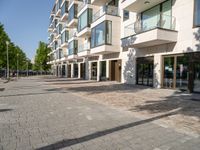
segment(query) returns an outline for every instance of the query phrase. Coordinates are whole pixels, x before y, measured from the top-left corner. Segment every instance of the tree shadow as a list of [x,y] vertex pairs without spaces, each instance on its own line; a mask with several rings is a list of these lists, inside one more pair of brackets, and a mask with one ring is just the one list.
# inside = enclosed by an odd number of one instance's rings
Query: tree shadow
[[187,94],[181,93],[183,94],[178,93],[174,93],[174,94],[161,100],[149,100],[143,105],[138,105],[131,109],[129,110],[132,111],[148,111],[148,113],[154,114],[161,113],[165,113],[176,110],[178,109],[177,114],[181,114],[183,115],[196,117],[200,118],[200,98],[199,94]]
[[175,110],[174,112],[172,112],[161,115],[147,119],[133,122],[119,126],[108,129],[102,131],[98,131],[94,133],[90,134],[80,137],[72,139],[65,139],[57,142],[50,145],[45,146],[37,149],[35,150],[40,150],[55,149],[59,149],[69,147],[74,145],[80,143],[86,142],[97,138],[111,134],[115,132],[116,132],[127,129],[135,127],[141,125],[153,122],[154,121],[163,118],[177,114]]

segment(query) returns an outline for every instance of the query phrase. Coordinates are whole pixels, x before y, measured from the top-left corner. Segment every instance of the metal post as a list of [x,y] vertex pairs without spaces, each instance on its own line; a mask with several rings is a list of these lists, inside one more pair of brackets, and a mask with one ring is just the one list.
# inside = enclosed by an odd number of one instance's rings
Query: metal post
[[8,49],[9,42],[7,41],[6,40],[7,50],[7,79],[9,79],[9,62]]
[[18,63],[19,63],[18,57],[19,55],[17,52],[17,80],[19,77],[19,67],[18,69],[19,65]]

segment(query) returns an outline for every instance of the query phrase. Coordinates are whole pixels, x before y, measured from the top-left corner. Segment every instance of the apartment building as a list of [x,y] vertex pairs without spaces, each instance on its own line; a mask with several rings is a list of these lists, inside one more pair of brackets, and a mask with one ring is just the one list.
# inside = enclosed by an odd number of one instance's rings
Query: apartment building
[[[51,59],[52,69],[57,76],[62,76],[80,78],[99,81],[106,80],[116,81],[129,84],[135,84],[147,86],[151,86],[157,88],[168,88],[186,90],[193,92],[200,92],[200,4],[200,0],[86,0],[82,1],[74,0],[56,0],[55,5],[51,13],[49,30],[50,34],[50,41],[49,46],[52,47],[52,51],[49,55]],[[61,15],[62,6],[66,2],[66,16]]]

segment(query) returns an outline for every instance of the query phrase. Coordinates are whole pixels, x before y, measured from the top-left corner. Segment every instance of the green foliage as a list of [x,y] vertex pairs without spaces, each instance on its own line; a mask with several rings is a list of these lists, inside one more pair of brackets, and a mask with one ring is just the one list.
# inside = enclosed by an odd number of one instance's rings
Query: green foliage
[[33,67],[34,70],[39,71],[37,70],[44,71],[48,71],[50,69],[50,65],[47,64],[48,60],[49,60],[48,53],[50,53],[51,49],[47,47],[47,44],[43,42],[40,41],[39,44],[37,51],[36,49],[35,63]]
[[10,42],[9,43],[8,47],[9,59],[9,66],[11,70],[16,70],[17,68],[17,56],[18,58],[19,66],[19,70],[26,70],[27,66],[26,64],[27,60],[26,54],[17,46],[13,43],[11,41],[9,37],[5,31],[3,26],[0,22],[0,69],[8,67],[7,66],[7,48],[6,41]]

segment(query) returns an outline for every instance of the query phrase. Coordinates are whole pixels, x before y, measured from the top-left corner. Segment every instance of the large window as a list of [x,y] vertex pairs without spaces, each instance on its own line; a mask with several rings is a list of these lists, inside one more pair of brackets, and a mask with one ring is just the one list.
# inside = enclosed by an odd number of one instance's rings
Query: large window
[[194,26],[200,26],[200,0],[195,0],[194,13]]
[[68,48],[68,55],[76,55],[77,54],[78,46],[78,41],[76,40],[74,40],[70,42]]
[[141,26],[142,28],[138,30],[146,31],[158,27],[159,27],[167,29],[172,29],[175,27],[171,24],[174,22],[174,19],[171,14],[172,14],[171,12],[172,8],[172,4],[171,0],[169,0],[162,3],[160,5],[156,5],[156,6],[141,13]]
[[92,21],[92,9],[88,9],[86,10],[82,13],[78,19],[78,32],[79,32],[85,28],[90,26],[90,25]]
[[68,12],[68,1],[65,1],[61,9],[61,16],[62,16],[66,13]]
[[69,22],[74,19],[77,18],[77,11],[78,7],[77,9],[78,5],[76,4],[75,4],[72,6],[71,7],[69,11],[69,15],[68,20]]
[[110,21],[105,21],[101,23],[92,29],[91,42],[91,46],[92,48],[105,44],[112,44],[112,22]]
[[68,31],[64,31],[61,35],[61,44],[63,44],[63,43],[68,41],[69,37],[69,32]]

